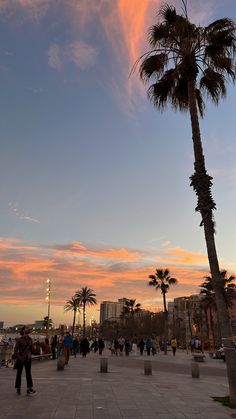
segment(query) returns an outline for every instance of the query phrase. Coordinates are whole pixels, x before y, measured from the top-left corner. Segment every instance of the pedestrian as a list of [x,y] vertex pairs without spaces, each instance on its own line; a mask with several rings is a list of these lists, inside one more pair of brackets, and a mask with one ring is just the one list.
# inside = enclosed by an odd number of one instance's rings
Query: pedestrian
[[173,354],[174,357],[176,352],[177,346],[177,340],[173,337],[171,341],[171,345]]
[[102,355],[102,353],[105,347],[105,343],[102,337],[101,336],[98,340],[98,345],[99,355]]
[[150,356],[151,351],[152,347],[152,339],[149,337],[148,339],[147,337],[146,344],[147,355]]
[[131,344],[129,340],[130,339],[125,339],[124,345],[125,349],[125,355],[128,356],[129,356],[129,354],[131,350]]
[[64,351],[65,360],[65,364],[68,364],[73,342],[73,340],[69,332],[70,331],[67,331],[63,341]]
[[143,339],[141,339],[137,346],[138,346],[140,353],[141,357],[142,356],[144,351],[145,343]]
[[56,355],[57,341],[57,335],[53,336],[52,335],[51,341],[51,345],[50,343],[51,348],[52,358],[54,360],[56,359]]
[[15,383],[15,387],[19,396],[21,393],[21,381],[23,369],[25,367],[26,378],[27,384],[27,395],[33,395],[37,392],[33,388],[33,382],[31,372],[31,367],[33,347],[33,342],[29,335],[30,331],[29,327],[23,326],[20,331],[21,337],[17,339],[15,346],[13,355],[13,359],[15,359],[15,367],[17,370]]
[[76,358],[76,356],[79,351],[79,341],[78,336],[74,336],[76,337],[73,340],[72,347],[74,358]]
[[80,348],[82,355],[82,357],[86,357],[87,353],[90,351],[90,347],[88,339],[85,337],[81,340],[80,344]]

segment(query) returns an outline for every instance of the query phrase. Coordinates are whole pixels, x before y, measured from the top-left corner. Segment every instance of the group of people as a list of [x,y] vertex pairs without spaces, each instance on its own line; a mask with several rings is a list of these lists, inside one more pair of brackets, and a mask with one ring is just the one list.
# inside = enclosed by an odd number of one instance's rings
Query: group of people
[[[121,338],[116,338],[110,343],[109,348],[111,352],[111,355],[120,356],[124,354],[128,357],[131,352],[135,356],[137,355],[139,350],[140,355],[143,356],[145,349],[148,356],[152,355],[156,355],[158,351],[164,350],[164,346],[163,342],[159,339],[154,337],[148,337],[146,340],[142,339],[138,340],[136,337],[132,339],[120,337]],[[171,345],[174,357],[176,352],[177,346],[177,342],[174,337],[171,341]]]

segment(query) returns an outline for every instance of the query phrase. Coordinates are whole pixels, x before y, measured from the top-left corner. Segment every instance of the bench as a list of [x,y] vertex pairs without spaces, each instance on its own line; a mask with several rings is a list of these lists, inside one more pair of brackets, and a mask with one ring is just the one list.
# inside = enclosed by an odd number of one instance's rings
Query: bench
[[199,362],[204,362],[205,356],[204,354],[200,353],[194,353],[192,354],[194,361]]
[[32,355],[32,361],[34,360],[38,360],[40,361],[44,359],[51,359],[52,355],[52,353],[47,353],[49,354]]

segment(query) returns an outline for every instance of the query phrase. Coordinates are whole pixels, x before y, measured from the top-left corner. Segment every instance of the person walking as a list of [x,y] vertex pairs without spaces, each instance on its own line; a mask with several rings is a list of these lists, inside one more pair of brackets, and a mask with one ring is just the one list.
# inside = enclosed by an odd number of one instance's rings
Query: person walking
[[20,331],[21,337],[17,339],[14,349],[13,358],[16,360],[15,363],[17,371],[16,375],[15,386],[18,395],[22,394],[21,393],[21,383],[23,368],[25,367],[26,378],[27,384],[27,395],[33,395],[37,392],[33,388],[33,382],[31,372],[31,367],[33,347],[33,342],[29,335],[30,331],[29,327],[23,326]]
[[64,351],[65,360],[65,364],[68,364],[73,342],[73,340],[69,332],[70,331],[67,331],[63,341]]
[[102,353],[105,347],[105,343],[102,337],[101,336],[98,340],[98,345],[99,355],[102,355]]
[[53,336],[52,335],[51,341],[51,345],[50,343],[51,348],[52,358],[54,360],[56,359],[56,355],[57,341],[57,335]]
[[80,343],[80,347],[82,355],[82,357],[86,357],[87,354],[90,350],[90,345],[88,340],[85,336],[81,341]]
[[149,357],[152,349],[152,345],[153,343],[151,338],[149,338],[151,337],[147,338],[146,343],[146,345],[147,354]]
[[173,354],[174,357],[176,352],[177,346],[177,340],[174,338],[172,338],[171,343],[172,350]]
[[142,356],[144,351],[145,345],[145,343],[143,339],[141,339],[137,346],[138,346],[140,353],[141,357]]

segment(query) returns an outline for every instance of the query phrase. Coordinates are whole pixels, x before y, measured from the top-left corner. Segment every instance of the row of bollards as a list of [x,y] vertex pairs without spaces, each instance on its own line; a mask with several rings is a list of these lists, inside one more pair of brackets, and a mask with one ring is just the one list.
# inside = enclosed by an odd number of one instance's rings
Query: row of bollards
[[[191,370],[192,378],[199,378],[200,376],[199,370],[199,366],[198,364],[193,362],[191,365]],[[147,375],[152,375],[152,362],[149,360],[145,360],[144,363],[144,374]],[[107,373],[108,371],[108,359],[106,358],[101,358],[100,367],[100,372],[103,373]]]
[[[192,378],[200,378],[199,367],[198,363],[192,362],[191,366],[191,370]],[[100,372],[103,373],[107,373],[108,371],[108,358],[101,358],[100,361]],[[147,375],[152,375],[152,362],[149,360],[145,360],[144,363],[144,374]],[[62,356],[58,358],[57,365],[57,370],[60,371],[64,370],[65,360],[64,356]]]

